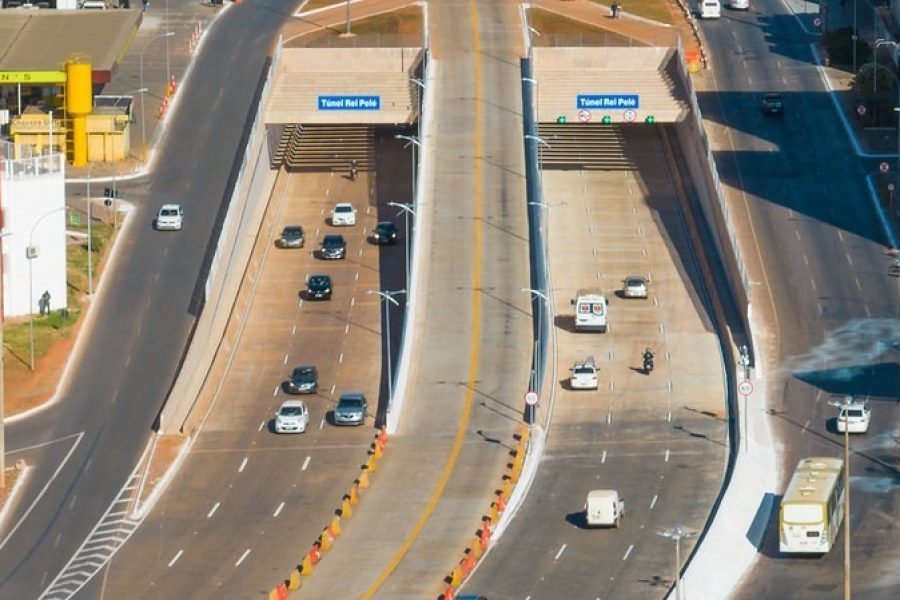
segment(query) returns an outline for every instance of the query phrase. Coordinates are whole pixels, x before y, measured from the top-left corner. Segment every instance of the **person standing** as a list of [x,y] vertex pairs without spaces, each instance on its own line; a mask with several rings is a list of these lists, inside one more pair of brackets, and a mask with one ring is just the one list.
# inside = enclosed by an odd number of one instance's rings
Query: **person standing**
[[51,297],[49,291],[45,290],[40,298],[39,307],[41,316],[48,315],[50,314],[50,301]]

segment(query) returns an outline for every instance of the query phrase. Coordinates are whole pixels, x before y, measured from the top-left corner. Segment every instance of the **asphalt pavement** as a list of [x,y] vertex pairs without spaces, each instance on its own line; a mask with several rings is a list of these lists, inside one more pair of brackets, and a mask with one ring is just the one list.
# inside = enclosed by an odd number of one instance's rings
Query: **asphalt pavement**
[[[757,348],[760,364],[766,364],[764,405],[753,409],[766,411],[781,451],[774,497],[777,502],[797,461],[804,456],[841,456],[842,440],[833,430],[834,408],[827,403],[851,394],[868,397],[874,415],[869,433],[852,439],[856,451],[851,460],[853,596],[868,598],[894,598],[900,586],[894,567],[900,558],[895,540],[898,524],[889,516],[900,492],[896,482],[898,404],[896,388],[898,355],[889,340],[897,339],[898,283],[890,274],[888,247],[864,178],[874,170],[872,160],[857,158],[820,77],[809,46],[812,41],[781,3],[764,1],[745,14],[726,10],[722,20],[701,24],[714,61],[709,83],[699,98],[726,193],[737,208],[732,214],[749,215],[738,224],[743,246],[758,249],[762,262],[751,270],[754,303],[762,309],[762,326],[768,342]],[[770,513],[763,537],[757,541],[759,556],[737,596],[840,598],[843,593],[842,542],[824,557],[808,560],[786,557],[777,552],[777,510]],[[787,105],[783,118],[763,116],[758,108],[761,91],[782,91]]]
[[[274,36],[285,17],[282,3],[265,1],[231,7],[207,37],[190,79],[182,86],[179,110],[171,114],[153,174],[122,188],[122,195],[136,206],[122,234],[117,258],[105,271],[105,282],[95,300],[94,314],[85,325],[87,335],[72,365],[71,376],[57,403],[35,417],[8,426],[6,443],[12,458],[24,458],[34,467],[27,487],[10,520],[11,531],[0,543],[0,596],[12,598],[34,598],[54,578],[119,492],[146,446],[152,424],[177,371],[198,307],[197,285],[205,279],[204,262],[214,241],[218,218],[228,194],[233,164],[243,150],[243,137]],[[175,201],[185,205],[187,229],[174,235],[161,234],[151,229],[152,217],[159,203]],[[134,60],[123,63],[119,77],[134,76]],[[156,76],[163,72],[162,45],[155,50]],[[227,127],[194,128],[196,123],[230,123]]]

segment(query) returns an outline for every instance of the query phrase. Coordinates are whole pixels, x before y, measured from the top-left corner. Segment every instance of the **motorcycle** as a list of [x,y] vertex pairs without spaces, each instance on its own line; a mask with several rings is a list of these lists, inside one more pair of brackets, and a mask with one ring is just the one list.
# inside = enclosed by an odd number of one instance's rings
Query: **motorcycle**
[[644,356],[643,363],[643,370],[649,374],[653,370],[654,364],[652,356]]

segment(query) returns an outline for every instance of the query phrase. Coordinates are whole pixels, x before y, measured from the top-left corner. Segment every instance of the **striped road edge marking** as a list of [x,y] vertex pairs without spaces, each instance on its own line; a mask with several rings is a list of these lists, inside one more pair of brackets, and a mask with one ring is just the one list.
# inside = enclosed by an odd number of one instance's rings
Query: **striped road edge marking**
[[111,559],[137,529],[145,517],[134,519],[128,517],[129,509],[135,500],[140,481],[139,466],[137,466],[98,522],[75,553],[40,596],[38,600],[68,600],[77,594]]
[[477,380],[481,329],[481,287],[483,244],[482,218],[483,214],[483,147],[482,130],[483,108],[482,86],[483,70],[481,55],[480,33],[476,0],[469,0],[472,25],[473,49],[475,72],[475,106],[474,199],[474,237],[472,263],[473,275],[472,325],[469,348],[470,354],[468,378],[463,409],[451,451],[436,487],[415,525],[389,563],[363,596],[363,600],[370,600],[398,567],[428,522],[452,474],[463,443],[470,418]]

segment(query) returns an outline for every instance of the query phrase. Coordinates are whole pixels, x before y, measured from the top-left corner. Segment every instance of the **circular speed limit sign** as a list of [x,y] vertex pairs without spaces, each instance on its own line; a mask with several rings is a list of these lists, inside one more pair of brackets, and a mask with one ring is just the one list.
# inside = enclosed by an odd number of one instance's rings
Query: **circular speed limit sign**
[[529,406],[533,406],[537,405],[539,397],[536,391],[530,391],[525,394],[524,400],[525,398],[525,403]]
[[738,390],[740,394],[746,396],[750,395],[753,391],[753,386],[751,382],[746,380],[744,380],[739,383]]
[[883,173],[887,173],[889,170],[889,163],[885,162],[881,162],[879,166],[880,172]]
[[626,122],[633,122],[636,118],[637,115],[635,110],[629,109],[623,112],[623,120]]
[[587,123],[591,121],[592,116],[590,111],[585,109],[580,109],[577,114],[579,121],[583,123]]

